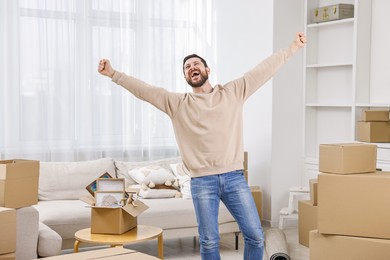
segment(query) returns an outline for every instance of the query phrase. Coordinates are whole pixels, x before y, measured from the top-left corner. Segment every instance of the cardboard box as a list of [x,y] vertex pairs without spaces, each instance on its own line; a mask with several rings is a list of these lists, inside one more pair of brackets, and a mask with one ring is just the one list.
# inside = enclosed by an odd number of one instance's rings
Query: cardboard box
[[113,208],[109,207],[92,207],[91,212],[91,233],[112,234],[122,234],[133,228],[137,226],[137,216],[149,208],[145,204],[138,200],[134,202],[126,205],[122,207]]
[[326,234],[332,234],[390,239],[390,172],[379,171],[375,173],[348,175],[325,174],[321,173],[318,177],[319,182],[318,191],[318,232]]
[[337,5],[332,5],[315,8],[310,12],[312,12],[311,16],[311,20],[314,24],[315,23],[330,21],[337,20],[354,17],[354,6],[351,4],[335,4]]
[[318,208],[317,206],[313,206],[310,201],[306,200],[301,200],[299,201],[298,202],[298,219],[299,239],[299,243],[307,247],[309,247],[309,232],[312,230],[316,230],[317,228],[317,222]]
[[317,206],[318,202],[318,180],[316,179],[310,179],[309,182],[310,193],[310,197],[311,205],[316,206]]
[[376,172],[377,150],[377,146],[373,144],[351,143],[342,143],[340,144],[320,144],[319,149],[319,171],[321,172],[343,174],[361,173],[372,172]]
[[53,260],[90,260],[94,259],[111,260],[119,260],[123,259],[132,260],[151,260],[158,259],[156,257],[137,252],[133,250],[120,247],[116,247],[112,248],[100,249],[97,250],[66,254],[56,256],[48,257],[44,259]]
[[361,120],[364,121],[368,122],[377,121],[388,122],[389,120],[389,110],[365,110],[362,112],[362,116]]
[[15,209],[0,207],[0,254],[5,254],[12,253],[16,251],[16,211]]
[[25,160],[6,160],[4,161],[0,161],[0,206],[10,208],[19,208],[37,204],[38,200],[38,192],[39,170],[39,161]]
[[16,254],[14,253],[8,253],[10,254],[6,254],[0,255],[0,260],[15,260],[16,258]]
[[254,199],[259,216],[261,220],[263,219],[262,204],[262,192],[261,187],[257,186],[252,186],[250,187],[252,195]]
[[359,141],[366,142],[390,142],[390,122],[366,122],[360,121],[358,122],[357,123],[357,138],[355,138]]
[[310,232],[310,260],[346,260],[350,259],[371,260],[388,260],[390,257],[390,240],[382,239],[376,239],[360,237],[341,236],[333,235],[326,235],[318,233],[319,232],[315,230]]

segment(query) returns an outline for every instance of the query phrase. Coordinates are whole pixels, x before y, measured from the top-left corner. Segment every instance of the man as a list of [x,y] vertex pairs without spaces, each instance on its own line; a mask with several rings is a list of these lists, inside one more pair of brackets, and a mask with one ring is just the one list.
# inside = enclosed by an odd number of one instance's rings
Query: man
[[200,252],[203,260],[209,260],[220,259],[219,250],[218,212],[220,200],[224,203],[239,225],[245,242],[244,259],[251,260],[261,260],[264,246],[262,229],[256,207],[248,185],[243,175],[243,105],[248,98],[277,72],[292,54],[305,45],[307,39],[303,33],[297,33],[294,41],[289,47],[281,50],[268,58],[241,77],[226,84],[212,87],[208,79],[210,69],[204,59],[195,54],[185,57],[183,61],[183,71],[185,79],[192,88],[193,93],[173,93],[161,88],[154,87],[135,78],[116,71],[112,68],[109,61],[104,59],[99,62],[98,71],[103,75],[110,77],[116,83],[122,86],[139,98],[150,103],[165,113],[171,118],[177,141],[183,162],[191,177],[191,191],[198,224],[200,247]]

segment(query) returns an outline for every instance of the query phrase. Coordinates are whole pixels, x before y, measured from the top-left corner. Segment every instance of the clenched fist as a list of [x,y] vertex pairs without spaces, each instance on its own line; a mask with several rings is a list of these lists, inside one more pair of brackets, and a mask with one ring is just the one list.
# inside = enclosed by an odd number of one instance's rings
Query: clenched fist
[[98,72],[101,74],[109,77],[112,78],[115,72],[115,71],[112,67],[109,60],[105,59],[101,59],[99,62],[98,68]]

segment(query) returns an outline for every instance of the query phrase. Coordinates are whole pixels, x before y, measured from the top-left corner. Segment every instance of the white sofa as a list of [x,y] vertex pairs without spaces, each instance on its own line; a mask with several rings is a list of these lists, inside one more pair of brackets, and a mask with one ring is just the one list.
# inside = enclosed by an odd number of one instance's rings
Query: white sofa
[[[174,158],[142,162],[127,162],[117,161],[110,158],[102,158],[104,159],[76,162],[41,162],[40,168],[39,187],[39,202],[34,207],[38,210],[40,222],[44,224],[61,237],[62,241],[62,249],[68,249],[73,247],[74,241],[74,233],[79,230],[90,227],[91,221],[91,210],[88,204],[78,199],[89,194],[85,187],[94,180],[107,171],[113,177],[125,178],[126,185],[135,183],[128,174],[129,170],[139,167],[151,165],[158,165],[168,169],[170,164],[181,162],[180,158]],[[161,227],[164,231],[164,239],[179,237],[194,236],[198,235],[197,228],[197,224],[192,201],[191,199],[178,198],[159,198],[155,199],[143,199],[143,202],[149,206],[149,209],[142,213],[138,218],[138,224],[151,225]],[[219,227],[221,233],[235,233],[236,242],[239,230],[237,224],[222,202],[221,204],[219,218]],[[51,250],[54,255],[59,249],[52,248],[45,251],[45,256],[49,255]]]

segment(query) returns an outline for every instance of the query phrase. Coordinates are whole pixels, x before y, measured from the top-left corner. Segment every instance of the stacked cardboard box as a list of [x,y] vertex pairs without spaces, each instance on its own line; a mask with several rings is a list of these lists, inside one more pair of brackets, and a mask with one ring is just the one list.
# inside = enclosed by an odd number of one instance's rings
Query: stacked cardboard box
[[252,195],[254,199],[259,216],[261,220],[263,219],[262,206],[262,190],[260,186],[252,186],[250,187]]
[[0,240],[0,259],[15,259],[16,241],[16,211],[15,209],[0,207],[0,233],[1,231]]
[[311,230],[317,229],[317,217],[318,211],[317,202],[318,194],[317,196],[318,183],[317,179],[309,179],[310,196],[310,200],[298,200],[298,219],[299,239],[299,243],[309,248],[309,234]]
[[389,110],[363,110],[361,121],[357,121],[357,140],[364,142],[390,142],[390,127],[389,114]]
[[320,156],[319,165],[320,173],[318,177],[318,207],[317,230],[310,232],[310,260],[323,260],[360,259],[364,260],[379,259],[389,259],[390,253],[390,188],[390,172],[376,172],[376,146],[371,144],[342,144],[320,145]]
[[16,210],[19,208],[25,207],[37,204],[38,198],[39,161],[23,160],[16,159],[14,160],[4,160],[0,161],[0,260],[15,260],[16,242]]

